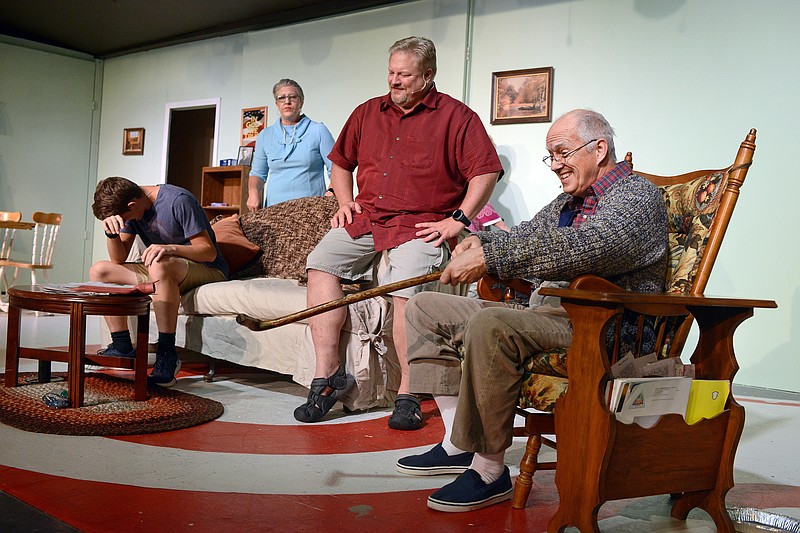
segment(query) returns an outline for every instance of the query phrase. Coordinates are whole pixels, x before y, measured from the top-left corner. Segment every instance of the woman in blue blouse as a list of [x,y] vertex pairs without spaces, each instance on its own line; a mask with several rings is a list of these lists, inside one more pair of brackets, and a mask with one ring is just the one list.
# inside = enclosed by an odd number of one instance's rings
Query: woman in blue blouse
[[251,211],[262,208],[264,183],[267,182],[266,207],[288,200],[308,196],[322,196],[325,192],[325,168],[330,172],[331,164],[327,157],[334,143],[334,139],[325,125],[311,120],[302,113],[304,94],[298,83],[290,79],[282,79],[272,88],[280,118],[273,125],[263,130],[257,137],[249,179],[247,207]]

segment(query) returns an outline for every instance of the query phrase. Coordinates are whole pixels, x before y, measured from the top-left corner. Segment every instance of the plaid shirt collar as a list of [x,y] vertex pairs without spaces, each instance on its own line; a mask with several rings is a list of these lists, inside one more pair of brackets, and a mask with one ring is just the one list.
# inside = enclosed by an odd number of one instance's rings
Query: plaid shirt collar
[[578,227],[597,211],[597,206],[600,198],[618,181],[625,178],[631,174],[632,170],[626,161],[621,161],[611,170],[605,174],[590,186],[585,197],[572,197],[567,202],[565,208],[575,213],[575,217],[571,225],[574,229]]

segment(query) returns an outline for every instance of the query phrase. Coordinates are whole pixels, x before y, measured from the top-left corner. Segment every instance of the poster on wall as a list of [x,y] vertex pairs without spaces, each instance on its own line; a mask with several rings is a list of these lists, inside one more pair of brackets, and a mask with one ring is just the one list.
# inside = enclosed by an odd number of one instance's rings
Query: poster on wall
[[240,146],[255,146],[256,138],[259,132],[265,128],[267,121],[267,106],[260,107],[246,108],[242,109],[241,128],[241,135]]

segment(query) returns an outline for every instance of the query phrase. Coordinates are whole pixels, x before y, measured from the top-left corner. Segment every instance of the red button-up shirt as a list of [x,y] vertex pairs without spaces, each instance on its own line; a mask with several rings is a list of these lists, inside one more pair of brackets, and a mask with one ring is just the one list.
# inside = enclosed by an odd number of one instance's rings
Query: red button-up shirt
[[356,178],[359,192],[355,200],[363,209],[346,228],[352,238],[372,232],[376,251],[389,249],[416,238],[415,223],[439,221],[451,215],[460,205],[466,193],[468,181],[473,177],[494,172],[502,172],[502,167],[494,147],[476,113],[462,103],[433,88],[411,113],[405,114],[391,100],[389,94],[368,100],[354,110],[341,132],[329,156],[330,160],[341,168],[352,172],[358,167]]

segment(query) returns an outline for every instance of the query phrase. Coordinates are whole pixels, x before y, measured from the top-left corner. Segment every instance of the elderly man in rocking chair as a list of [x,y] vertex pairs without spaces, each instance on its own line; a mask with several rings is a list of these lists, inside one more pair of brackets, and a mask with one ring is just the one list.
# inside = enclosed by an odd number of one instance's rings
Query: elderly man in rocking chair
[[[503,456],[512,441],[513,422],[526,360],[538,352],[570,346],[572,337],[569,319],[557,298],[539,296],[535,290],[528,308],[436,293],[420,293],[411,298],[406,307],[411,393],[433,393],[447,431],[442,442],[424,454],[402,458],[396,463],[399,472],[412,475],[461,474],[453,481],[428,497],[428,507],[439,511],[460,512],[482,508],[511,498],[512,484]],[[488,273],[502,279],[523,278],[533,281],[533,288],[567,285],[581,274],[597,274],[630,291],[662,292],[668,252],[666,208],[660,192],[651,182],[633,173],[627,162],[616,162],[612,128],[601,114],[580,108],[564,115],[551,126],[545,141],[549,155],[543,159],[560,180],[564,191],[532,218],[507,232],[479,232],[459,243],[440,280],[445,283],[471,283]],[[634,325],[623,320],[622,336]]]

